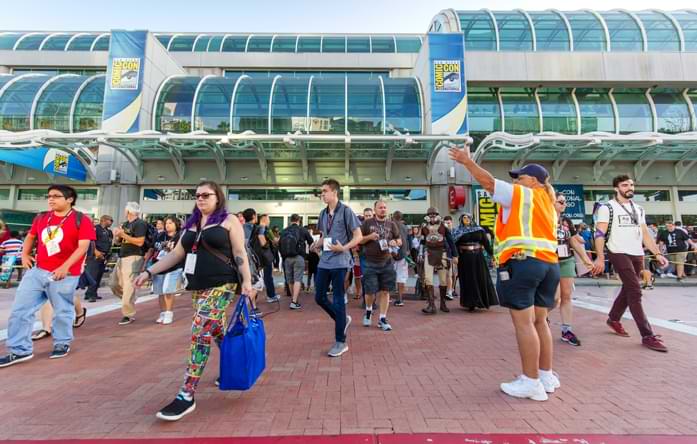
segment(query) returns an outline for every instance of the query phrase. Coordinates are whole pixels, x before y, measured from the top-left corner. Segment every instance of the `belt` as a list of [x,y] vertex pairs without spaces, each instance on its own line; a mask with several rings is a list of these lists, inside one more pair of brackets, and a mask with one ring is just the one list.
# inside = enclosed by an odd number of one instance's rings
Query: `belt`
[[462,245],[457,247],[460,249],[458,250],[463,251],[477,251],[482,249],[482,246],[480,245]]

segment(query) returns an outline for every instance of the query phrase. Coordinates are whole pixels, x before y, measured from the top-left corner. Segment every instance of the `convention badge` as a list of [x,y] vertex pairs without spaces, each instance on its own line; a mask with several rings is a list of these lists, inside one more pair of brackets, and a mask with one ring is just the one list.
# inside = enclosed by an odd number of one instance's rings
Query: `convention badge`
[[380,239],[379,242],[380,247],[382,251],[387,251],[389,248],[388,243],[386,239]]
[[560,257],[568,257],[569,255],[569,250],[567,245],[565,244],[559,244],[557,248],[557,255]]
[[61,252],[60,246],[58,240],[54,238],[55,239],[48,240],[45,244],[48,256],[52,256]]
[[323,240],[323,250],[326,251],[331,251],[332,239],[333,238],[325,237]]
[[158,252],[156,259],[159,260],[160,260],[166,256],[167,252],[163,249]]
[[184,269],[185,274],[194,274],[196,266],[196,262],[197,258],[196,254],[191,253],[187,253]]
[[509,272],[504,270],[499,272],[499,277],[501,281],[506,281],[510,280],[510,276]]

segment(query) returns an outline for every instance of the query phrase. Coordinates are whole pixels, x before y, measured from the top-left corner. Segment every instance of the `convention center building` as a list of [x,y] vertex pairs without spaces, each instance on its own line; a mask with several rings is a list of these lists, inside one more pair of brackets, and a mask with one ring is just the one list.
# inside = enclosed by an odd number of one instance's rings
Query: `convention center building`
[[452,164],[447,155],[448,147],[469,145],[475,160],[503,179],[511,168],[531,161],[547,166],[555,186],[567,194],[572,218],[589,219],[594,202],[610,198],[612,176],[628,172],[637,182],[636,200],[646,207],[649,223],[678,219],[689,225],[697,224],[697,10],[460,11],[451,9],[438,12],[421,34],[347,34],[214,32],[186,33],[133,30],[55,32],[37,30],[0,32],[0,214],[33,214],[46,208],[46,187],[53,183],[69,183],[79,190],[78,207],[95,216],[110,214],[120,220],[127,201],[138,201],[148,216],[191,213],[196,183],[207,178],[223,184],[231,212],[251,207],[272,216],[272,225],[286,226],[289,215],[297,212],[312,224],[322,207],[317,190],[323,178],[336,178],[342,185],[342,199],[358,210],[371,206],[377,198],[387,199],[390,211],[401,210],[410,224],[421,220],[428,207],[437,206],[443,214],[473,211],[488,225],[496,209],[461,167]]

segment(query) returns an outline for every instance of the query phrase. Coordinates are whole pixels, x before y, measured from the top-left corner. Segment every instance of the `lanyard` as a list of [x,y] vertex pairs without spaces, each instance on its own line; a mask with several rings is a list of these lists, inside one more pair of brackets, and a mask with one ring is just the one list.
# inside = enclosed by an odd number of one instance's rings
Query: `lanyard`
[[631,219],[633,224],[635,225],[639,225],[638,216],[632,200],[629,200],[632,210],[631,214],[624,205],[618,201],[617,202],[625,212]]
[[[52,241],[57,233],[62,227],[66,221],[69,216],[71,215],[73,210],[71,209],[63,218],[53,231],[49,229],[47,229],[47,236],[50,242],[51,241]],[[47,228],[51,226],[50,223],[53,215],[53,211],[49,216],[49,218],[47,222]]]
[[380,239],[386,239],[385,231],[385,227],[386,221],[383,221],[381,224],[376,218],[376,223],[378,226],[379,231],[379,235]]
[[197,228],[197,232],[195,240],[193,245],[192,246],[191,251],[193,254],[197,254],[198,245],[202,236],[202,232],[203,230],[201,228],[200,221],[199,221],[196,226]]
[[337,206],[334,210],[333,214],[330,213],[330,210],[328,206],[326,212],[327,216],[327,236],[329,236],[331,232],[336,215],[337,210],[339,209],[339,205],[337,205]]

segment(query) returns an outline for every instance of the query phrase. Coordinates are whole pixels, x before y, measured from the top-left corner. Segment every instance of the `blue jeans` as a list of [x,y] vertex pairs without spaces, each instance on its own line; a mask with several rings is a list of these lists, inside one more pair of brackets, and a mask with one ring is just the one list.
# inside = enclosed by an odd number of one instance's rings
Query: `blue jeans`
[[[330,269],[318,268],[315,281],[316,289],[315,301],[320,307],[324,309],[335,322],[335,337],[337,342],[346,342],[345,328],[346,326],[346,307],[344,299],[344,282],[347,271],[347,268],[335,269]],[[333,301],[330,303],[327,295],[330,281],[332,285],[333,295]]]
[[68,276],[59,281],[48,280],[52,273],[42,269],[35,267],[26,272],[17,289],[9,320],[8,331],[7,347],[10,352],[20,355],[32,354],[33,350],[31,335],[36,313],[43,304],[48,300],[54,309],[54,316],[52,324],[52,335],[55,345],[69,345],[73,339],[73,323],[75,316],[73,297],[79,278],[78,276]]
[[268,298],[274,298],[276,297],[274,281],[273,276],[273,264],[270,264],[263,267],[263,275],[264,285],[266,289],[266,294]]

